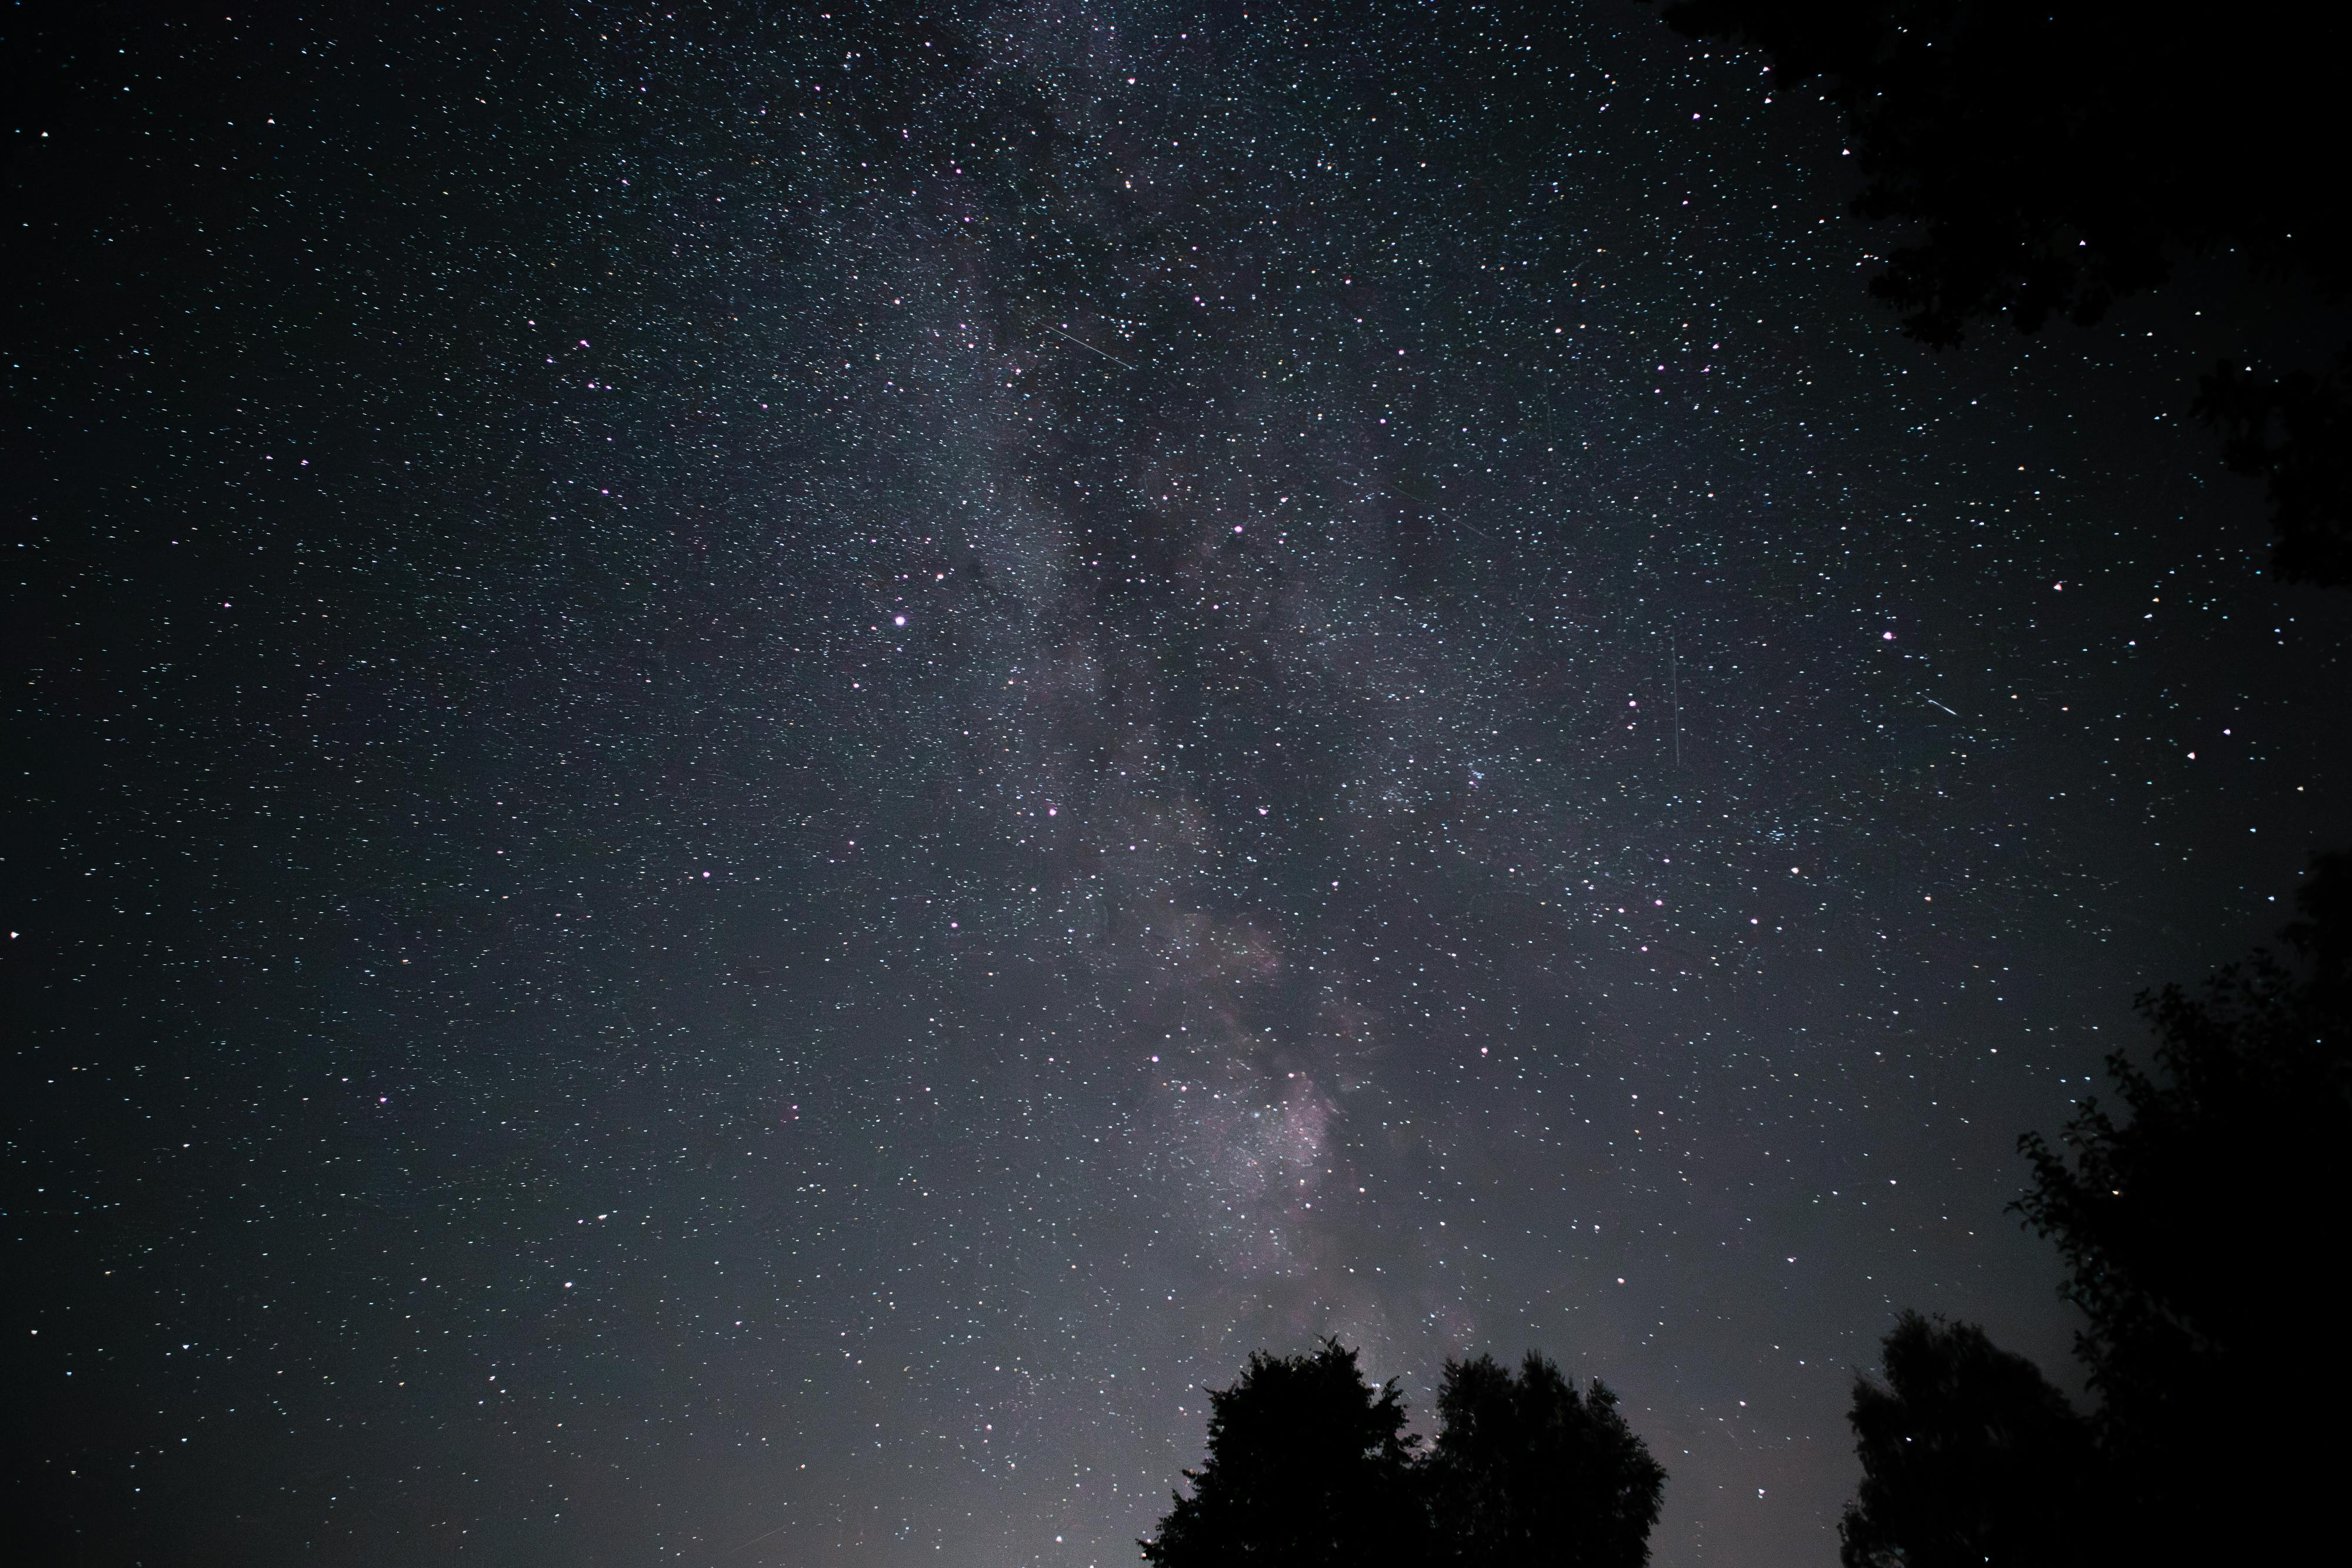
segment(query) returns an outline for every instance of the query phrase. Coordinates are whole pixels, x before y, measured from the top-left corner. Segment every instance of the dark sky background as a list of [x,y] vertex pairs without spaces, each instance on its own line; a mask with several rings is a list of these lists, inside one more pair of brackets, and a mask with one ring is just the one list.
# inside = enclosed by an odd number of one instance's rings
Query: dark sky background
[[1927,352],[1864,295],[1877,235],[1844,218],[1835,119],[1618,0],[1567,7],[1539,49],[1465,7],[973,4],[912,16],[832,5],[494,6],[11,16],[6,406],[15,803],[8,815],[6,1308],[16,1498],[96,1562],[1087,1567],[1128,1562],[1202,1439],[1202,1398],[1253,1351],[1338,1335],[1422,1408],[1445,1355],[1536,1347],[1612,1385],[1669,1472],[1658,1563],[1827,1564],[1857,1470],[1843,1420],[1851,1379],[1903,1305],[1969,1318],[2065,1375],[2055,1257],[2006,1218],[2022,1129],[2056,1130],[2150,982],[2191,977],[2276,927],[2305,854],[2344,820],[2346,600],[2272,587],[2259,499],[2181,413],[2243,288],[2206,273],[2102,327]]

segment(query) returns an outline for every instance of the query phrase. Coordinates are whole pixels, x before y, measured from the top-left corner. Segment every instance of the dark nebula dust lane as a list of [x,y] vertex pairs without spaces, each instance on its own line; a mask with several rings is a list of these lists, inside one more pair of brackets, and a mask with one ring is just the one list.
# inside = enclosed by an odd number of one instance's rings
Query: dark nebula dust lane
[[2274,927],[2303,857],[2343,815],[2345,607],[2265,580],[2260,502],[2176,416],[2203,361],[2140,322],[1929,354],[1866,299],[1874,235],[1845,218],[1830,111],[1624,5],[1594,0],[1544,24],[1449,8],[1143,5],[475,6],[344,22],[329,8],[53,31],[8,174],[22,213],[7,378],[19,760],[9,855],[11,1397],[44,1426],[19,1471],[96,1562],[1099,1565],[1128,1561],[1202,1442],[1203,1400],[1251,1352],[1339,1336],[1423,1408],[1444,1356],[1537,1347],[1611,1385],[1669,1473],[1658,1563],[1825,1563],[1855,1472],[1844,1403],[1899,1307],[1964,1316],[2054,1366],[2068,1341],[2053,1258],[2001,1210],[2025,1179],[2015,1135],[2061,1124],[2147,984],[2193,974]]

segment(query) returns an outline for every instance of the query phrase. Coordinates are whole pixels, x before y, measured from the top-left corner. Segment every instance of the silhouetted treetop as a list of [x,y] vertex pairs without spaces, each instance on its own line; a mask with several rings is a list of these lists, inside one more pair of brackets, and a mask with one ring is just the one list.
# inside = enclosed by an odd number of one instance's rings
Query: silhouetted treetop
[[1487,1356],[1446,1363],[1438,1404],[1443,1427],[1427,1466],[1436,1523],[1437,1561],[1506,1568],[1638,1568],[1648,1560],[1647,1537],[1659,1514],[1665,1473],[1618,1412],[1614,1396],[1596,1379],[1582,1396],[1547,1358],[1530,1351],[1517,1376]]
[[1439,1399],[1442,1430],[1432,1452],[1422,1457],[1393,1385],[1373,1389],[1359,1372],[1354,1353],[1328,1340],[1310,1356],[1253,1355],[1232,1388],[1212,1391],[1207,1459],[1159,1524],[1158,1537],[1140,1542],[1146,1561],[1176,1568],[1226,1568],[1255,1563],[1283,1568],[1460,1565],[1464,1568],[1643,1568],[1666,1477],[1597,1380],[1581,1395],[1549,1361],[1530,1351],[1517,1376],[1486,1356],[1446,1364]]
[[1951,1568],[2080,1562],[2231,1563],[2292,1560],[2329,1534],[2347,1445],[2334,1416],[2352,1396],[2352,1343],[2336,1324],[2342,1207],[2352,1191],[2352,853],[2315,855],[2278,956],[2265,951],[2218,971],[2197,996],[2176,986],[2137,998],[2157,1039],[2147,1064],[2121,1051],[2107,1059],[2121,1109],[2083,1100],[2058,1151],[2032,1133],[2020,1139],[2035,1180],[2013,1208],[2059,1246],[2068,1270],[2063,1292],[2085,1316],[2075,1343],[2100,1406],[2086,1421],[2024,1359],[1994,1348],[1980,1330],[1905,1314],[1884,1342],[1884,1384],[1858,1377],[1851,1415],[1865,1477],[1840,1527],[1845,1568]]
[[1907,329],[1933,343],[1955,342],[1968,320],[2003,312],[2030,331],[2053,313],[2092,322],[2117,299],[2162,280],[2181,250],[2234,245],[2269,267],[2299,272],[2338,297],[2352,284],[2340,204],[2315,202],[2309,158],[2338,151],[2345,137],[2333,104],[2345,24],[2330,8],[2242,7],[2189,24],[2160,11],[2108,0],[1666,0],[1664,19],[1685,34],[1759,47],[1771,56],[1783,89],[1811,85],[1843,108],[1853,125],[1851,151],[1866,182],[1857,212],[1921,225],[1916,241],[1896,251],[1873,289],[1906,311]]
[[2302,369],[2268,381],[2225,361],[2204,378],[2193,410],[2221,434],[2223,461],[2235,472],[2265,481],[2276,539],[2270,570],[2282,580],[2328,586],[2352,586],[2352,346],[2347,346],[2326,375]]
[[2028,1359],[1999,1349],[1974,1325],[1944,1323],[1906,1311],[1883,1342],[1884,1384],[1858,1375],[1850,1416],[1865,1477],[1839,1525],[1843,1568],[1980,1568],[1987,1563],[2019,1568],[2079,1562],[2097,1515],[2100,1465],[2089,1426]]
[[1412,1480],[1414,1439],[1404,1435],[1405,1409],[1392,1385],[1375,1389],[1364,1382],[1354,1351],[1327,1340],[1315,1354],[1290,1357],[1255,1353],[1232,1387],[1210,1391],[1207,1458],[1200,1469],[1183,1472],[1193,1487],[1160,1522],[1158,1537],[1140,1542],[1144,1560],[1173,1568],[1223,1568],[1248,1563],[1279,1564],[1281,1568],[1373,1568],[1424,1562],[1425,1523]]
[[[1870,290],[1902,312],[1906,332],[1938,346],[1958,342],[1969,321],[2002,315],[2029,333],[2054,315],[2089,325],[2118,300],[2166,280],[2178,258],[2191,252],[2234,250],[2268,276],[2305,279],[2325,301],[2352,293],[2352,206],[2324,193],[2345,161],[2338,77],[2352,27],[2345,6],[2242,6],[2194,15],[2099,0],[1664,0],[1664,17],[1680,32],[1768,53],[1781,89],[1817,89],[1846,114],[1850,153],[1864,183],[1853,206],[1859,216],[1906,225]],[[2266,380],[2227,360],[2207,377],[2195,409],[2221,433],[2225,463],[2267,482],[2278,546],[2272,570],[2284,580],[2352,586],[2352,487],[2343,454],[2352,374],[2350,358],[2333,370]]]
[[2352,854],[2316,856],[2294,920],[2282,933],[2288,958],[2263,952],[2218,972],[2197,995],[2173,985],[2138,1000],[2157,1040],[2147,1066],[2118,1051],[2106,1062],[2120,1105],[2084,1100],[2056,1150],[2036,1134],[2020,1140],[2035,1170],[2032,1188],[2015,1205],[2029,1225],[2057,1242],[2068,1270],[2064,1293],[2086,1316],[2076,1345],[2100,1396],[2102,1438],[2130,1482],[2132,1513],[2167,1541],[2238,1558],[2295,1511],[2273,1507],[2257,1519],[2221,1518],[2199,1499],[2236,1490],[2286,1497],[2324,1494],[2344,1444],[2252,1442],[2242,1434],[2288,1431],[2352,1397],[2352,1346],[2335,1323],[2343,1203],[2352,1189]]

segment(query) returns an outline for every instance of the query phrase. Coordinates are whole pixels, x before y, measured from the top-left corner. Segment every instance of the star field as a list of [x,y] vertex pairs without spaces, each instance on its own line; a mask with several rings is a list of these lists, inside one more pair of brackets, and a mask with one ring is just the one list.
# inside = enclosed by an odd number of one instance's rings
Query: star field
[[1898,1308],[1969,1317],[2058,1372],[2069,1336],[2053,1259],[2008,1218],[2018,1132],[2061,1124],[2147,983],[2191,976],[2263,936],[2342,800],[2345,608],[2265,580],[2258,502],[2174,416],[2208,353],[2171,327],[2203,275],[2102,329],[1922,350],[1864,295],[1877,235],[1844,218],[1834,119],[1631,5],[1596,0],[1547,22],[1429,5],[516,6],[391,16],[193,18],[53,44],[56,86],[12,130],[16,326],[7,363],[19,752],[9,901],[12,1403],[44,1428],[19,1471],[98,1561],[1088,1565],[1130,1562],[1247,1352],[1339,1335],[1425,1412],[1445,1355],[1538,1347],[1610,1385],[1669,1473],[1658,1563],[1825,1563],[1855,1474],[1844,1403]]

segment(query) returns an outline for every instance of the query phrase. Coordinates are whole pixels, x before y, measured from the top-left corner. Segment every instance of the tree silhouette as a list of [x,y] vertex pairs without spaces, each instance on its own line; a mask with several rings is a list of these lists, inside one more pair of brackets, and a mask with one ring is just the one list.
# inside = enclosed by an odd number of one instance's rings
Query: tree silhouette
[[1665,1473],[1616,1409],[1615,1398],[1597,1379],[1582,1396],[1551,1362],[1530,1350],[1517,1377],[1488,1356],[1446,1363],[1438,1404],[1443,1427],[1425,1467],[1436,1535],[1433,1561],[1499,1568],[1639,1568],[1648,1560],[1647,1537],[1659,1514]]
[[2281,931],[2286,960],[2263,951],[2216,973],[2197,997],[2174,985],[2137,1001],[2157,1039],[2147,1066],[2118,1051],[2107,1061],[2125,1114],[2085,1098],[2057,1151],[2037,1134],[2021,1137],[2034,1185],[2012,1207],[2059,1246],[2068,1270],[2063,1293],[2085,1314],[2075,1345],[2101,1406],[2088,1420],[2077,1416],[2028,1361],[1993,1347],[1979,1329],[1904,1315],[1884,1343],[1885,1386],[1858,1378],[1851,1417],[1866,1474],[1841,1527],[1845,1568],[2073,1562],[2086,1555],[2168,1563],[2284,1558],[2325,1530],[2347,1448],[2341,1433],[2315,1423],[2352,1396],[2352,1344],[2323,1313],[2333,1304],[2341,1205],[2352,1187],[2352,852],[2315,856],[2294,920]]
[[1844,1568],[1948,1568],[2073,1563],[2084,1554],[2095,1518],[2100,1466],[2090,1427],[2028,1359],[1999,1349],[1974,1325],[1943,1323],[1906,1311],[1883,1343],[1884,1385],[1857,1376],[1850,1418],[1865,1476],[1839,1528]]
[[[1853,205],[1858,215],[1908,226],[1870,289],[1903,312],[1906,331],[1936,346],[1957,342],[1969,321],[2003,315],[2030,333],[2054,314],[2089,325],[2119,299],[2163,282],[2183,254],[2228,249],[2250,259],[2265,277],[2302,278],[2329,303],[2352,296],[2352,229],[2344,203],[2314,202],[2306,168],[2342,146],[2334,79],[2348,33],[2342,7],[2242,7],[2184,24],[2120,0],[1665,0],[1664,19],[1685,35],[1761,49],[1773,59],[1777,90],[1819,89],[1845,113],[1850,153],[1865,183]],[[2339,456],[2352,366],[2264,382],[2228,360],[2208,379],[2195,407],[2223,434],[2225,462],[2270,481],[2278,577],[2336,586],[2352,585],[2352,497]]]
[[2266,382],[2225,362],[2203,379],[2194,410],[2222,433],[2224,460],[2235,472],[2266,480],[2277,538],[2271,568],[2281,580],[2334,586],[2352,585],[2352,466],[2344,460],[2352,436],[2352,344],[2338,351],[2334,371],[2326,376],[2300,370]]
[[1439,1400],[1442,1431],[1433,1452],[1422,1458],[1393,1384],[1375,1389],[1364,1381],[1354,1353],[1328,1339],[1313,1355],[1281,1357],[1255,1353],[1233,1387],[1211,1391],[1207,1458],[1150,1539],[1139,1542],[1145,1561],[1175,1568],[1229,1568],[1252,1563],[1290,1568],[1425,1568],[1441,1563],[1486,1568],[1642,1568],[1665,1477],[1598,1380],[1581,1396],[1551,1362],[1530,1351],[1517,1377],[1488,1357],[1446,1363]]
[[1419,1439],[1404,1436],[1405,1408],[1392,1385],[1375,1389],[1364,1381],[1354,1352],[1327,1339],[1313,1354],[1284,1357],[1254,1353],[1236,1384],[1211,1393],[1207,1458],[1200,1469],[1183,1472],[1192,1487],[1159,1522],[1158,1538],[1139,1542],[1145,1561],[1175,1568],[1227,1568],[1248,1563],[1279,1564],[1281,1568],[1405,1568],[1426,1561],[1426,1522],[1419,1494],[1413,1449]]
[[[2129,1485],[2130,1514],[2173,1552],[2188,1549],[2242,1558],[2264,1537],[2282,1547],[2300,1511],[2330,1494],[2347,1447],[2341,1436],[2287,1445],[2253,1443],[2239,1434],[2297,1430],[2312,1412],[2340,1410],[2352,1389],[2352,1343],[2320,1315],[2336,1299],[2342,1204],[2352,1188],[2352,853],[2315,856],[2296,920],[2281,932],[2292,962],[2262,952],[2218,972],[2197,997],[2174,985],[2138,1002],[2158,1040],[2148,1067],[2117,1052],[2107,1062],[2125,1115],[2086,1099],[2063,1134],[2064,1154],[2032,1133],[2020,1141],[2035,1171],[2032,1189],[2015,1205],[2029,1225],[2057,1242],[2069,1271],[2063,1292],[2088,1318],[2076,1346],[2100,1396],[2101,1437]],[[2263,1496],[2288,1502],[2244,1516],[2210,1505],[2215,1495]]]

